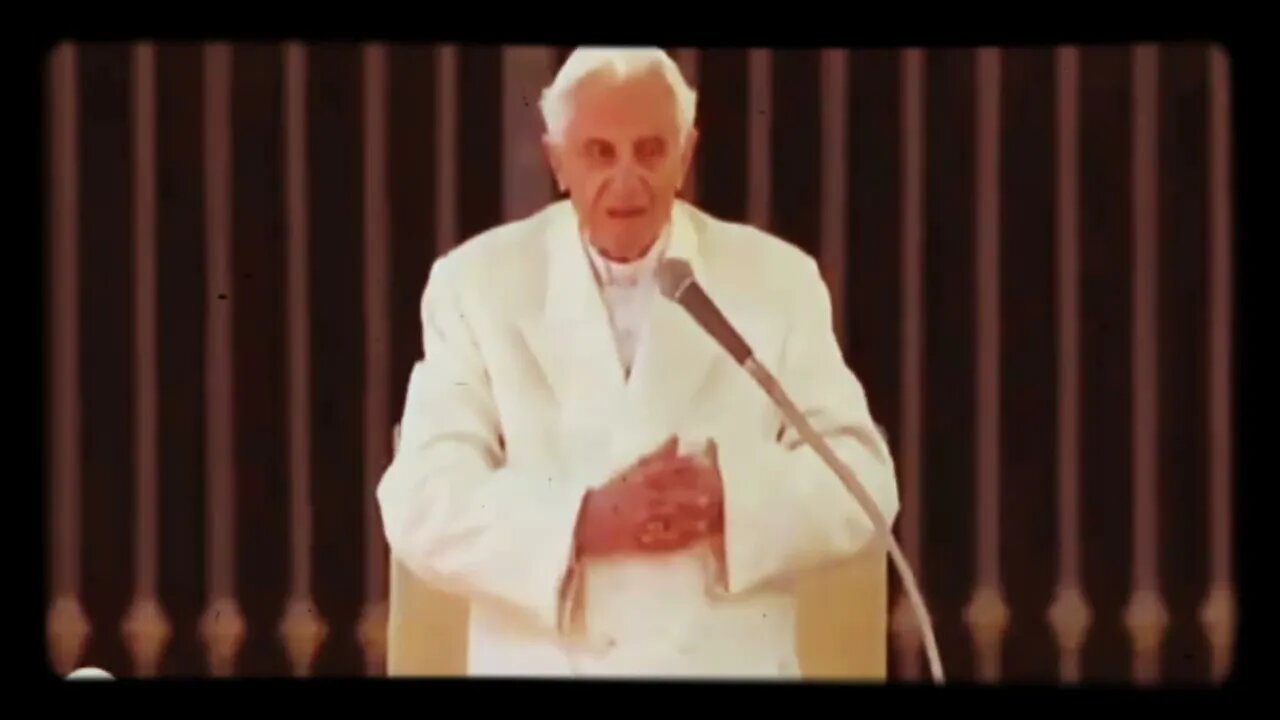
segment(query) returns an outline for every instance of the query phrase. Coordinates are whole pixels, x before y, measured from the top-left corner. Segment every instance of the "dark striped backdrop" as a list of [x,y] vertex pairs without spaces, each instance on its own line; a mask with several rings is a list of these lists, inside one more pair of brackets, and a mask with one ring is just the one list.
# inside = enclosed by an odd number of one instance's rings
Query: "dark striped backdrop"
[[[1229,271],[1226,60],[1203,45],[988,51],[679,51],[699,90],[702,139],[692,196],[721,217],[756,220],[822,259],[838,301],[838,332],[911,478],[900,532],[919,571],[949,676],[958,679],[1209,679],[1215,670],[1212,638],[1231,634],[1202,624],[1200,609],[1216,586],[1229,598],[1229,455],[1211,439],[1228,437],[1223,354]],[[233,672],[252,675],[287,674],[293,667],[279,628],[290,600],[307,595],[327,630],[307,671],[326,676],[379,672],[356,631],[363,611],[384,599],[379,528],[369,525],[370,473],[387,454],[411,365],[421,352],[417,305],[430,263],[444,247],[522,212],[553,191],[536,158],[536,84],[548,80],[567,48],[305,46],[292,75],[281,45],[236,45],[223,55],[200,45],[64,45],[49,62],[51,418],[50,630],[58,668],[94,664],[122,674],[202,675],[211,670],[199,623],[214,596],[234,597],[245,625]],[[171,631],[156,668],[137,667],[122,622],[137,598],[155,597]],[[1059,590],[1079,590],[1091,617],[1078,666],[1047,616]],[[1125,616],[1136,590],[1154,590],[1168,618],[1149,661]],[[1009,616],[1003,638],[966,621],[966,610],[980,586],[998,590]],[[920,677],[920,657],[895,653],[894,677]],[[90,632],[79,647],[74,616],[57,598],[77,598]],[[212,274],[210,250],[225,245],[231,259],[225,280]],[[229,517],[230,546],[218,552],[210,517]],[[369,331],[368,308],[384,308],[385,335]],[[308,333],[292,335],[290,288]],[[290,393],[290,368],[306,367],[301,397]],[[228,470],[214,470],[219,426]],[[216,428],[215,397],[231,414]],[[228,72],[225,97],[218,94],[218,67]]]

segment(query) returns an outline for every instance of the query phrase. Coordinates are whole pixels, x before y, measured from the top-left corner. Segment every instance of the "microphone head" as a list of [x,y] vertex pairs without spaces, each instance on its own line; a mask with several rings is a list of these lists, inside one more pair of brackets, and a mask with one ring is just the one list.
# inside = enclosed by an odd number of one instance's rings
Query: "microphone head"
[[65,679],[70,680],[113,680],[114,678],[111,674],[101,668],[89,666],[78,668],[67,675]]
[[662,260],[657,271],[657,281],[661,294],[669,299],[676,300],[679,293],[693,278],[692,268],[686,260],[676,258]]

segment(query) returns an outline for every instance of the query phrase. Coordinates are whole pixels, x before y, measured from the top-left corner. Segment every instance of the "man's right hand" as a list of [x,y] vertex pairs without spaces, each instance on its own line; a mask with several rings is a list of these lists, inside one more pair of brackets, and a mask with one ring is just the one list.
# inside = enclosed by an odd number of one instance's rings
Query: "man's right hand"
[[678,441],[672,436],[660,447],[646,455],[601,487],[587,493],[579,518],[576,538],[579,554],[583,556],[605,556],[634,553],[662,553],[678,550],[721,531],[721,500],[717,494],[699,486],[696,480],[708,471],[705,461],[696,457],[677,455]]

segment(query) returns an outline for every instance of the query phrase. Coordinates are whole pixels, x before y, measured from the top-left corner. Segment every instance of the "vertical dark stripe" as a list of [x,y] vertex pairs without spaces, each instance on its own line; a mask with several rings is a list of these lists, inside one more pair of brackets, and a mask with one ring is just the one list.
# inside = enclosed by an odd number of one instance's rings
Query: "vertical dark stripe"
[[747,144],[745,150],[747,166],[747,222],[761,229],[771,229],[773,225],[772,208],[772,162],[771,129],[773,122],[773,50],[754,48],[747,51]]
[[439,157],[435,101],[437,89],[436,56],[439,51],[429,46],[394,45],[388,53],[389,102],[394,111],[388,113],[387,162],[390,221],[389,232],[391,248],[391,375],[389,388],[391,421],[398,422],[402,412],[410,371],[423,352],[419,308],[427,276],[439,239],[438,218],[439,214],[436,164]]
[[1209,126],[1209,184],[1208,193],[1210,244],[1208,267],[1209,285],[1209,401],[1208,434],[1209,476],[1208,510],[1210,529],[1211,584],[1201,611],[1201,619],[1212,645],[1211,680],[1221,683],[1234,661],[1236,622],[1232,543],[1233,436],[1232,431],[1233,388],[1232,377],[1234,322],[1232,300],[1234,264],[1232,234],[1234,219],[1232,209],[1233,172],[1231,126],[1231,77],[1228,57],[1220,46],[1209,49],[1209,97],[1206,108]]
[[157,416],[156,275],[155,49],[152,43],[136,43],[131,50],[132,77],[131,89],[134,177],[133,189],[134,301],[135,334],[134,339],[135,415],[134,451],[136,468],[134,559],[135,576],[134,597],[128,616],[122,619],[121,629],[133,659],[135,672],[141,677],[154,677],[171,630],[156,597],[158,547],[158,471]]
[[819,259],[821,201],[822,106],[820,50],[812,49],[786,49],[772,52],[771,99],[770,108],[784,108],[786,112],[774,112],[769,130],[771,149],[768,177],[770,186],[771,229],[783,238]]
[[285,289],[287,352],[287,389],[288,459],[289,599],[279,628],[293,675],[308,676],[319,645],[324,641],[327,627],[311,596],[312,559],[311,417],[310,247],[307,98],[308,50],[302,43],[290,42],[283,46],[283,113],[286,246],[285,253]]
[[[686,47],[672,50],[673,57],[679,65],[686,82],[697,92],[700,90],[699,72],[701,51],[695,47]],[[701,163],[701,154],[695,151],[681,193],[682,197],[693,204],[698,202],[697,190],[698,186],[698,169]],[[694,128],[701,128],[700,110],[701,101],[695,104]],[[559,68],[558,62],[555,70]]]
[[107,44],[81,46],[79,85],[82,117],[80,143],[81,186],[79,275],[80,279],[80,400],[83,412],[82,539],[81,549],[85,611],[93,630],[82,662],[127,673],[132,664],[118,629],[131,597],[133,574],[131,540],[134,526],[133,347],[132,286],[132,145],[130,97],[131,57],[128,45]]
[[[898,182],[900,289],[900,319],[898,345],[901,354],[899,386],[898,421],[889,427],[897,427],[896,458],[899,469],[901,508],[898,526],[904,556],[917,575],[922,575],[921,518],[924,499],[921,477],[922,420],[924,397],[923,353],[924,277],[924,173],[926,149],[924,145],[924,50],[911,48],[897,53],[898,122],[899,136],[897,141],[900,172]],[[921,677],[919,638],[923,635],[906,593],[900,591],[893,612],[891,629],[898,643],[894,666],[897,676],[908,681],[918,681]],[[886,68],[881,72],[891,78],[894,70]],[[921,588],[921,594],[928,600],[928,588]]]
[[387,49],[385,45],[370,45],[363,48],[363,135],[364,157],[363,177],[364,273],[365,375],[363,505],[364,543],[364,610],[369,610],[379,601],[387,589],[386,552],[376,495],[378,482],[391,457],[391,424],[388,419],[391,350],[389,221],[387,121],[388,114]]
[[202,56],[198,45],[170,45],[157,48],[157,264],[159,375],[159,447],[162,490],[160,528],[161,545],[160,588],[162,602],[173,624],[174,636],[162,667],[162,675],[198,675],[206,673],[205,653],[196,629],[206,593],[204,462],[205,395],[203,390],[204,346],[203,316],[206,283],[204,265],[202,142]]
[[999,178],[1001,151],[1000,132],[1000,110],[1002,58],[999,48],[979,48],[975,53],[975,260],[975,354],[976,492],[975,515],[977,579],[974,594],[964,612],[975,643],[979,680],[993,684],[1000,679],[1004,633],[1008,623],[1008,609],[1002,597],[1000,562],[1000,346],[1000,207]]
[[49,161],[51,166],[50,265],[51,348],[52,368],[50,394],[50,466],[52,470],[52,544],[53,558],[52,589],[56,595],[79,593],[80,581],[82,434],[82,409],[80,403],[80,275],[79,266],[80,164],[80,51],[76,45],[60,45],[49,60],[49,107],[48,120],[51,130]]
[[314,670],[318,675],[355,674],[362,670],[361,651],[352,632],[360,614],[362,579],[362,450],[363,344],[362,275],[363,269],[361,187],[362,165],[361,134],[362,93],[360,47],[318,45],[309,47],[307,97],[310,212],[311,418],[313,525],[312,561],[315,569],[315,600],[326,623],[345,631],[332,633],[321,648]]
[[459,54],[459,88],[461,93],[458,111],[459,124],[458,165],[459,239],[463,240],[498,224],[502,218],[502,155],[503,151],[501,46],[463,46]]
[[231,92],[233,59],[232,48],[226,43],[207,43],[203,48],[203,142],[205,265],[207,280],[204,320],[206,361],[204,383],[206,398],[206,546],[209,598],[200,626],[206,644],[211,674],[225,678],[236,672],[236,664],[246,631],[245,622],[236,593],[236,533],[235,442],[234,309],[233,206]]
[[[977,436],[976,451],[978,556],[979,586],[995,589],[1000,585],[999,551],[1000,526],[999,507],[1000,485],[999,443],[1000,353],[1001,334],[1000,321],[1000,174],[1001,148],[1000,133],[1001,57],[999,49],[983,48],[976,51],[975,167],[975,249],[976,409],[975,416]],[[998,676],[998,659],[994,658],[984,673],[991,682]]]
[[[366,489],[366,508],[373,508],[371,494],[376,488],[376,479],[389,459],[386,448],[389,444],[390,428],[387,422],[389,354],[389,290],[387,156],[387,48],[381,44],[364,47],[363,60],[363,142],[364,156],[363,179],[363,207],[365,258],[366,408],[365,467]],[[375,558],[366,557],[367,573],[366,598],[376,598],[383,579],[375,570],[379,565]],[[373,538],[381,536],[376,530],[376,517],[366,512],[366,532],[374,532]]]
[[1158,164],[1162,178],[1178,178],[1177,182],[1162,181],[1158,189],[1159,269],[1158,297],[1159,429],[1159,575],[1172,621],[1163,651],[1164,679],[1173,682],[1202,682],[1210,676],[1209,648],[1195,618],[1209,581],[1208,518],[1201,503],[1208,491],[1207,402],[1209,308],[1206,267],[1209,263],[1207,206],[1208,178],[1207,118],[1204,109],[1208,101],[1207,55],[1205,46],[1190,45],[1162,48],[1160,60]]
[[706,170],[699,175],[697,191],[702,207],[712,214],[736,221],[746,220],[747,130],[747,66],[745,50],[724,48],[706,49],[702,56],[700,98],[700,140],[701,166]]
[[206,404],[206,484],[209,531],[206,548],[210,561],[211,600],[235,599],[235,512],[234,375],[233,318],[235,299],[232,294],[234,274],[232,223],[232,132],[230,110],[230,90],[233,59],[230,45],[208,44],[203,47],[203,90],[204,94],[203,157],[206,244],[205,257],[208,284],[205,319],[207,361],[205,380]]
[[456,45],[440,45],[433,57],[435,63],[433,80],[435,85],[435,104],[434,111],[435,135],[434,156],[435,172],[432,176],[435,183],[434,207],[435,235],[432,245],[436,257],[443,256],[460,241],[457,179],[458,175],[459,77],[459,53]]
[[1141,684],[1157,683],[1160,675],[1160,650],[1167,622],[1158,573],[1159,544],[1159,396],[1158,328],[1159,254],[1157,246],[1158,222],[1159,122],[1158,111],[1159,51],[1153,44],[1132,47],[1132,174],[1133,312],[1131,368],[1133,388],[1132,425],[1134,493],[1132,515],[1134,541],[1132,591],[1125,620],[1133,643],[1133,677]]
[[848,227],[844,274],[846,359],[863,384],[871,410],[878,423],[887,429],[897,448],[900,417],[900,336],[899,332],[901,280],[895,269],[899,267],[901,218],[900,187],[903,172],[899,152],[901,139],[899,96],[899,55],[892,50],[850,51],[848,63],[849,106],[847,120],[848,139],[842,161],[848,165],[846,192]]
[[537,100],[541,91],[549,83],[554,72],[552,48],[540,46],[507,46],[502,49],[502,163],[501,184],[502,195],[501,222],[513,221],[530,215],[542,209],[552,198],[554,183],[541,146],[544,124],[540,116]]
[[132,113],[134,173],[133,199],[134,263],[135,270],[134,285],[135,459],[137,491],[134,548],[136,573],[135,588],[138,597],[147,598],[154,596],[156,583],[157,524],[156,507],[158,490],[156,400],[157,396],[155,314],[156,259],[155,94],[155,53],[153,44],[143,43],[134,47],[132,53]]
[[974,73],[972,52],[949,49],[930,53],[927,62],[927,143],[929,154],[926,176],[925,380],[928,391],[925,413],[924,474],[922,480],[931,498],[923,516],[924,584],[929,590],[941,655],[947,659],[947,675],[953,682],[975,678],[970,639],[961,614],[974,585],[974,424],[974,219],[974,145],[965,139],[974,137]]
[[285,402],[286,376],[284,297],[285,288],[284,221],[281,53],[278,46],[249,44],[236,47],[232,81],[233,182],[235,378],[238,398],[244,398],[236,407],[236,480],[240,521],[237,531],[237,589],[249,627],[237,672],[253,676],[283,674],[288,669],[275,631],[288,589],[287,481],[288,477]]
[[1048,618],[1059,646],[1058,678],[1064,683],[1078,683],[1081,678],[1081,647],[1093,621],[1081,581],[1080,461],[1081,404],[1080,353],[1080,53],[1078,47],[1068,46],[1055,49],[1055,204],[1055,289],[1058,360],[1056,380],[1057,440],[1056,446],[1058,586]]
[[1000,562],[1006,599],[1014,613],[1005,641],[1003,679],[1014,681],[1052,681],[1056,678],[1054,638],[1040,618],[1051,602],[1056,580],[1052,557],[1056,555],[1054,463],[1056,419],[1054,226],[1055,214],[1055,150],[1054,135],[1055,72],[1051,49],[1005,51],[1001,78],[1000,251],[1000,459],[1002,480],[999,498],[1001,530]]
[[364,671],[368,674],[379,673],[384,665],[385,642],[377,642],[386,634],[387,552],[376,493],[383,472],[392,455],[389,387],[392,354],[390,206],[388,165],[389,53],[387,46],[378,44],[365,46],[363,55],[364,223],[366,260],[365,265],[366,378],[364,460],[364,604],[357,633],[365,655]]
[[308,52],[306,46],[293,42],[284,47],[283,71],[284,159],[286,244],[285,249],[287,354],[287,398],[289,501],[290,594],[296,601],[308,595],[311,584],[311,504],[310,500],[311,458],[311,339],[309,271],[310,265],[310,192],[307,109],[308,87]]
[[847,350],[846,323],[846,266],[849,242],[847,201],[849,168],[848,129],[849,94],[848,87],[848,51],[843,49],[827,49],[820,53],[820,81],[818,85],[820,112],[820,134],[812,149],[816,157],[820,155],[819,222],[819,240],[816,254],[832,303],[834,330],[841,348]]
[[1156,301],[1158,290],[1156,236],[1159,231],[1157,213],[1158,134],[1160,125],[1157,115],[1158,69],[1158,51],[1149,45],[1133,48],[1133,161],[1132,173],[1134,253],[1132,361],[1134,392],[1133,424],[1135,497],[1133,518],[1135,537],[1134,560],[1136,589],[1158,590],[1157,564],[1156,481],[1158,399],[1155,394],[1157,378],[1157,328]]
[[1129,56],[1126,48],[1092,47],[1081,51],[1081,256],[1081,331],[1082,429],[1080,455],[1082,524],[1085,528],[1083,566],[1085,593],[1093,607],[1095,620],[1084,646],[1084,681],[1128,682],[1129,675],[1129,640],[1122,622],[1130,585],[1131,514],[1130,357],[1129,339],[1131,323],[1130,93]]
[[48,647],[54,671],[65,675],[78,664],[90,631],[79,594],[81,575],[81,525],[82,417],[79,370],[80,279],[79,258],[80,175],[79,170],[79,55],[77,45],[64,43],[55,48],[48,60],[48,102],[45,119],[49,140],[49,214],[48,262],[49,354],[52,367],[48,382],[48,457],[52,487],[48,488],[51,537],[50,609],[46,621]]

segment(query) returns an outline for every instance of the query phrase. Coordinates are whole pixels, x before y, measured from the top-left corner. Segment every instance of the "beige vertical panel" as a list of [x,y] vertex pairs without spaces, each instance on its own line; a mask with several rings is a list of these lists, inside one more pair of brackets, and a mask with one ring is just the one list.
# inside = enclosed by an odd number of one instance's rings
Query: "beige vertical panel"
[[1208,333],[1209,383],[1209,485],[1210,587],[1200,616],[1211,647],[1211,676],[1216,683],[1224,680],[1231,664],[1236,632],[1236,614],[1232,567],[1232,417],[1232,271],[1232,189],[1230,90],[1228,58],[1220,47],[1209,50],[1209,100],[1208,104],[1209,152],[1208,214],[1209,220],[1209,329]]
[[135,429],[135,459],[136,473],[134,557],[135,578],[133,602],[121,626],[138,676],[155,676],[171,630],[156,593],[158,574],[158,404],[156,205],[156,126],[155,48],[150,42],[134,45],[132,56],[132,111],[134,182],[134,275],[133,292],[135,327],[134,347]]
[[770,183],[772,171],[771,150],[771,118],[773,110],[772,77],[772,50],[759,48],[748,50],[748,72],[747,131],[748,137],[747,160],[747,219],[750,224],[766,230],[771,223],[771,188]]
[[[908,49],[900,53],[901,266],[901,369],[900,408],[901,436],[898,458],[902,501],[899,522],[899,530],[904,556],[918,574],[923,572],[921,566],[922,450],[924,302],[924,173],[925,151],[924,116],[924,50]],[[907,594],[901,591],[894,607],[892,624],[899,674],[907,681],[920,680],[920,645],[922,634]]]
[[78,597],[80,586],[81,424],[79,366],[79,274],[78,270],[79,174],[79,148],[78,47],[71,43],[62,43],[51,52],[49,68],[50,174],[51,218],[51,357],[52,361],[50,447],[53,598],[46,621],[47,640],[54,669],[61,674],[69,672],[79,663],[91,629]]
[[1055,51],[1056,91],[1056,207],[1055,268],[1057,275],[1057,313],[1058,355],[1057,380],[1057,474],[1058,586],[1048,616],[1059,650],[1059,679],[1065,683],[1078,683],[1081,678],[1081,651],[1091,620],[1091,611],[1083,590],[1080,562],[1081,548],[1079,497],[1080,407],[1080,381],[1079,168],[1079,50],[1073,47],[1062,47]]
[[288,43],[284,49],[284,76],[283,107],[285,147],[286,282],[288,383],[287,399],[289,478],[290,596],[278,630],[295,676],[306,676],[328,631],[310,593],[312,574],[311,559],[312,529],[310,484],[311,480],[309,269],[309,225],[307,97],[307,50],[301,43]]
[[365,602],[357,636],[364,649],[367,675],[380,675],[385,662],[386,588],[387,581],[386,560],[387,547],[383,537],[376,493],[378,482],[391,457],[389,412],[390,344],[391,327],[390,298],[389,200],[387,186],[387,114],[388,90],[387,48],[382,45],[371,45],[364,48],[364,172],[363,185],[364,249],[365,391],[364,448]]
[[976,463],[976,545],[977,587],[965,612],[973,637],[978,680],[995,683],[1000,678],[1002,644],[1010,613],[1003,599],[1000,572],[1000,411],[1000,269],[999,265],[1000,237],[1000,141],[1001,57],[999,49],[983,48],[976,53],[976,253]]
[[206,414],[205,440],[206,468],[206,554],[208,605],[200,623],[211,672],[217,677],[233,674],[235,660],[247,629],[236,598],[235,575],[235,490],[234,419],[232,253],[231,226],[231,124],[230,103],[232,47],[220,42],[204,46],[204,147],[206,262],[205,392]]
[[1133,550],[1132,565],[1133,588],[1125,619],[1132,640],[1134,680],[1144,685],[1158,681],[1160,672],[1160,650],[1168,620],[1158,581],[1158,369],[1158,217],[1157,194],[1158,153],[1158,49],[1152,45],[1135,46],[1132,58],[1132,197],[1133,242],[1132,331],[1131,342],[1133,402],[1132,407],[1133,498],[1132,505]]
[[542,90],[550,81],[553,75],[554,51],[550,46],[507,46],[502,49],[503,94],[502,99],[503,153],[502,160],[503,202],[502,207],[504,220],[512,220],[535,212],[552,199],[552,180],[541,145],[543,126],[538,110],[538,99]]

